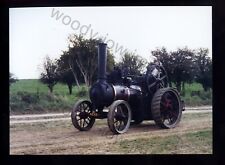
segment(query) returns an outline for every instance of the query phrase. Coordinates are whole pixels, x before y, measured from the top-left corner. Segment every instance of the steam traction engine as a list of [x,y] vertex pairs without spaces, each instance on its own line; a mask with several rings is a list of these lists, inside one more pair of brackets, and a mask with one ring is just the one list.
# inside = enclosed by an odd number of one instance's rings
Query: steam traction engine
[[72,111],[71,116],[74,127],[81,131],[88,131],[93,125],[96,118],[99,119],[107,118],[108,125],[111,131],[115,134],[125,133],[128,129],[131,122],[138,124],[145,120],[154,120],[156,124],[163,128],[174,128],[180,121],[184,107],[179,94],[176,89],[168,86],[168,79],[166,71],[162,66],[154,64],[149,65],[145,74],[140,76],[136,75],[125,75],[122,70],[116,68],[108,75],[106,75],[106,71],[107,51],[106,52],[107,45],[101,42],[98,46],[98,79],[89,91],[90,99],[92,101],[86,100],[81,100],[76,103]]

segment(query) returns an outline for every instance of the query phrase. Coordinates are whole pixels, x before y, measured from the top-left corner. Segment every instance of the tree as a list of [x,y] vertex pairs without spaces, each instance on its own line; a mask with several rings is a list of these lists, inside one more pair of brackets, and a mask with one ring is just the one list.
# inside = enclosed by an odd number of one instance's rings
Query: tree
[[185,82],[191,83],[194,79],[194,74],[195,66],[193,60],[194,56],[194,52],[186,47],[182,49],[179,49],[176,51],[171,52],[172,66],[173,64],[172,71],[173,74],[172,79],[174,81],[177,88],[180,93],[181,91],[181,84],[183,87],[183,93],[185,96],[185,85],[184,87]]
[[[93,82],[96,78],[97,72],[98,54],[97,47],[101,40],[93,39],[85,39],[83,36],[79,35],[80,36],[75,35],[71,35],[69,38],[69,43],[70,43],[69,47],[68,54],[70,58],[70,65],[71,65],[75,66],[70,68],[72,68],[74,73],[76,73],[75,67],[77,67],[83,78],[86,85],[88,86],[92,85]],[[114,57],[107,49],[108,54],[107,63],[107,69],[109,65],[110,66],[114,65]]]
[[64,51],[63,53],[57,61],[57,66],[58,66],[57,70],[59,77],[59,82],[63,83],[67,85],[69,90],[69,93],[72,94],[72,88],[75,83],[79,88],[80,86],[80,82],[84,82],[82,80],[82,76],[80,72],[78,67],[72,63],[70,55],[69,56],[68,52]]
[[151,51],[151,53],[156,59],[155,58],[154,63],[157,63],[158,62],[162,64],[166,71],[168,76],[169,82],[169,86],[172,86],[172,81],[169,80],[172,80],[173,76],[173,66],[172,59],[170,55],[167,51],[165,47],[160,48],[162,49],[159,48],[153,51]]
[[146,67],[147,61],[143,58],[140,56],[133,53],[127,52],[126,53],[122,55],[121,63],[120,61],[117,65],[124,70],[126,70],[127,74],[132,75],[137,75],[141,74],[141,73]]
[[75,82],[74,79],[73,74],[71,70],[65,70],[67,71],[61,72],[59,74],[59,82],[67,84],[69,91],[70,96],[72,93],[72,88]]
[[[57,64],[58,66],[57,70],[59,79],[59,82],[67,84],[69,91],[70,96],[72,93],[72,87],[75,82],[75,80],[73,76],[73,74],[71,70],[68,66],[66,66],[64,62],[66,61],[61,60],[57,60]],[[61,55],[61,58],[60,59],[63,57]]]
[[[154,50],[156,51],[152,51],[152,55],[159,61],[160,61],[165,68],[169,77],[170,81],[174,82],[179,92],[181,92],[181,84],[183,87],[183,94],[185,94],[185,88],[184,83],[193,81],[194,77],[194,74],[195,66],[193,61],[194,53],[191,49],[190,51],[186,46],[185,48],[174,51],[168,53],[165,48]],[[171,82],[170,85],[171,86],[172,86]]]
[[71,59],[71,63],[75,64],[79,69],[84,79],[85,84],[89,87],[92,83],[92,78],[97,68],[97,62],[96,64],[97,58],[97,45],[98,41],[94,39],[92,39],[88,40],[83,38],[83,36],[82,36],[72,35],[74,36],[70,36],[70,44],[73,46],[69,47],[69,52]]
[[113,53],[109,50],[107,48],[107,64],[106,68],[107,72],[111,72],[113,69],[115,65],[115,62]]
[[15,81],[19,81],[18,80],[13,73],[9,73],[9,85],[12,85],[10,84],[17,82]]
[[208,57],[208,49],[201,48],[199,49],[198,49],[196,54],[195,57],[195,61],[197,69],[196,76],[196,82],[201,83],[204,90],[206,91],[210,88],[212,87],[212,61],[210,57]]
[[46,56],[44,61],[43,64],[43,68],[42,72],[40,76],[40,81],[45,84],[47,84],[48,87],[51,93],[53,92],[53,88],[56,83],[57,83],[59,78],[57,70],[57,65],[55,61],[51,59],[47,56]]
[[74,77],[74,81],[75,81],[77,86],[80,87],[80,85],[79,81],[81,78],[79,69],[75,63],[73,63],[73,56],[68,53],[70,52],[64,51],[63,50],[63,54],[59,57],[61,58],[57,61],[58,63],[58,68],[59,72],[64,73],[62,72],[68,71],[70,70],[72,74],[72,77]]

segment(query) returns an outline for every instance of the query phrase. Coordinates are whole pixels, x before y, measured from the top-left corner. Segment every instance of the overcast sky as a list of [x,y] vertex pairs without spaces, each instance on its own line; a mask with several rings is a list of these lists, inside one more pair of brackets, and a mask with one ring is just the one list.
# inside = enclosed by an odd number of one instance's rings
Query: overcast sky
[[9,10],[10,60],[10,72],[14,73],[19,79],[27,79],[38,78],[40,74],[40,69],[38,69],[47,54],[52,58],[58,58],[63,50],[67,50],[68,42],[67,38],[70,34],[74,33],[78,34],[83,33],[86,38],[95,38],[102,37],[116,56],[116,61],[118,61],[121,54],[126,50],[135,52],[148,60],[151,60],[151,51],[157,48],[163,46],[169,50],[175,50],[186,46],[191,49],[195,49],[201,47],[209,49],[209,55],[212,56],[212,14],[211,7],[204,6],[176,7],[161,7],[65,7],[61,8],[57,7],[31,8],[12,8]]

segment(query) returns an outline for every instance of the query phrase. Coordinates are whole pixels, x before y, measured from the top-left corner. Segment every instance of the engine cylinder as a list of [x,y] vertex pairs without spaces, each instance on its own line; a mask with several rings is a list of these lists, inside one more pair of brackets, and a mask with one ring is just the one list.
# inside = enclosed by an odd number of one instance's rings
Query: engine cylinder
[[128,101],[130,97],[130,89],[128,87],[119,85],[114,85],[116,86],[112,85],[114,93],[114,100],[123,100]]

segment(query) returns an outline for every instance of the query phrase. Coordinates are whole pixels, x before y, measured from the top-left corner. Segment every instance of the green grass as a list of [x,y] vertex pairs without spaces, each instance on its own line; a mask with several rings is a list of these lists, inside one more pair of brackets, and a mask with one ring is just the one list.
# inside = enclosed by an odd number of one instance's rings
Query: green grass
[[185,83],[185,95],[189,95],[190,96],[192,91],[203,91],[203,88],[201,84],[197,83],[193,83],[189,84]]
[[[181,98],[185,101],[185,105],[192,106],[210,105],[212,105],[212,90],[206,91],[206,93],[203,89],[202,85],[198,83],[194,83],[190,84],[185,84],[185,97],[182,93]],[[192,91],[200,91],[200,95],[191,96]]]
[[[20,91],[23,91],[31,93],[35,93],[39,91],[41,93],[48,93],[49,90],[47,86],[36,79],[22,79],[14,83],[10,86],[10,93],[14,94]],[[65,95],[69,95],[69,92],[67,86],[64,84],[58,83],[54,86],[53,93],[56,94]],[[74,91],[72,92],[76,92],[77,88],[73,88]]]
[[17,113],[33,113],[31,112],[40,113],[46,112],[65,111],[70,111],[74,104],[78,99],[82,99],[87,98],[88,88],[84,86],[79,87],[73,87],[73,91],[72,95],[69,95],[69,91],[66,85],[62,84],[59,83],[54,86],[53,92],[54,93],[50,94],[47,85],[42,84],[41,82],[35,79],[26,79],[24,80],[20,80],[10,86],[10,113],[16,114]]
[[181,118],[182,122],[188,122],[193,119],[197,120],[198,119],[202,119],[203,118],[204,119],[209,118],[207,119],[212,120],[212,112],[208,112],[204,113],[190,113],[182,114],[182,120]]
[[[88,88],[83,85],[81,88],[74,86],[72,95],[69,95],[69,91],[66,85],[59,83],[55,85],[53,90],[53,94],[50,94],[47,85],[43,84],[36,79],[23,79],[11,84],[10,89],[10,113],[28,113],[32,112],[39,113],[45,112],[64,111],[70,111],[76,101],[83,98],[88,98]],[[185,96],[181,96],[184,101],[186,106],[210,105],[212,104],[212,91],[204,92],[203,88],[202,88],[201,84],[195,83],[190,84],[185,84]],[[200,96],[191,96],[191,91],[200,91]]]
[[129,153],[152,154],[178,154],[182,153],[189,154],[198,154],[205,153],[212,154],[212,131],[211,129],[207,129],[192,133],[188,133],[181,135],[176,135],[163,137],[145,138],[140,138],[133,140],[124,140],[120,142],[119,143],[119,150],[124,153]]

